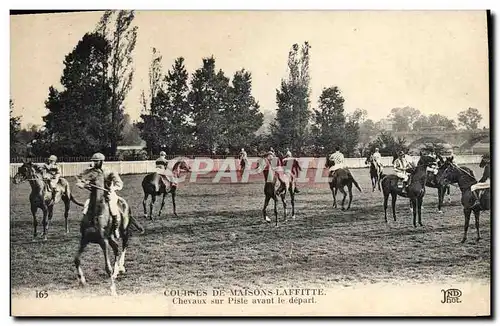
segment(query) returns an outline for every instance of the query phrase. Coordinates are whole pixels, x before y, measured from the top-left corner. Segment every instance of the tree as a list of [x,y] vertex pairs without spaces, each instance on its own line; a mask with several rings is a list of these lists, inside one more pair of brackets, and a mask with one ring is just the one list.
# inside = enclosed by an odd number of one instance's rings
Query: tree
[[231,87],[229,89],[229,104],[224,114],[225,118],[227,147],[233,152],[239,150],[239,148],[250,146],[257,131],[262,126],[264,117],[259,110],[260,106],[251,93],[252,89],[252,84],[251,73],[242,69],[234,74]]
[[10,156],[12,157],[16,155],[18,151],[17,147],[18,143],[18,134],[20,131],[20,121],[21,117],[19,116],[14,116],[13,113],[14,104],[11,98],[10,100],[10,152]]
[[474,130],[478,128],[478,126],[482,119],[482,116],[477,109],[473,108],[469,108],[466,110],[462,111],[458,113],[458,119],[457,119],[460,125],[464,127],[468,130]]
[[343,151],[347,150],[344,141],[345,133],[345,127],[346,119],[344,115],[344,107],[343,109],[344,100],[338,87],[331,87],[327,88],[324,88],[319,99],[319,107],[313,111],[313,125],[312,130],[315,140],[316,147],[321,148],[326,152],[329,153],[333,152],[336,146],[341,146]]
[[120,140],[120,145],[132,146],[136,146],[141,145],[142,141],[141,137],[140,136],[140,131],[137,125],[131,121],[130,116],[127,114],[124,115],[124,119],[123,136],[121,142]]
[[406,144],[406,139],[401,137],[395,138],[390,134],[385,132],[381,132],[379,136],[375,140],[369,144],[364,153],[365,156],[369,155],[374,152],[375,148],[379,148],[380,152],[382,156],[395,156],[398,152],[402,150],[406,152],[408,150],[408,146]]
[[86,33],[72,51],[65,58],[64,63],[65,67],[60,81],[65,90],[59,91],[52,86],[49,89],[49,96],[44,105],[49,112],[43,119],[45,123],[45,129],[36,138],[34,149],[40,155],[45,155],[51,153],[61,156],[82,156],[90,155],[97,150],[109,154],[112,134],[109,103],[111,96],[110,88],[104,73],[103,62],[110,50],[109,42],[97,33]]
[[419,131],[423,131],[436,129],[441,130],[447,130],[447,131],[456,129],[455,121],[444,116],[439,114],[432,114],[428,116],[422,115],[416,120],[413,125],[413,130]]
[[164,94],[163,87],[164,82],[162,72],[162,56],[154,47],[152,50],[152,57],[149,69],[149,92],[147,98],[143,90],[141,93],[141,100],[142,108],[141,121],[137,125],[140,131],[141,138],[145,140],[146,146],[150,153],[156,153],[163,149],[165,143],[164,136],[165,125],[166,121],[165,117],[166,109],[161,94]]
[[389,116],[393,123],[393,127],[395,131],[408,131],[412,130],[413,123],[418,120],[421,115],[420,111],[414,108],[408,106],[401,108],[393,108]]
[[288,70],[289,74],[287,79],[282,79],[280,89],[276,90],[277,113],[275,121],[271,125],[271,129],[272,137],[276,147],[289,147],[293,152],[301,153],[306,145],[308,136],[307,133],[310,114],[309,108],[310,102],[310,89],[309,85],[310,79],[309,72],[310,46],[308,42],[305,42],[300,49],[298,44],[294,44],[288,56]]
[[115,155],[118,143],[120,141],[123,128],[123,103],[131,87],[134,73],[133,64],[133,53],[136,44],[138,27],[132,25],[135,15],[134,11],[118,10],[106,10],[96,28],[97,32],[107,39],[112,49],[103,60],[103,69],[111,86],[111,99],[110,103],[111,115],[111,120],[110,131],[111,141],[110,154]]
[[195,149],[202,153],[211,154],[217,152],[225,142],[222,113],[224,112],[227,105],[227,92],[229,81],[220,70],[216,75],[215,68],[215,60],[213,56],[208,58],[203,58],[203,66],[195,71],[192,77],[191,84],[191,89],[188,95],[188,100],[191,106],[192,112],[192,121],[194,125],[194,135]]

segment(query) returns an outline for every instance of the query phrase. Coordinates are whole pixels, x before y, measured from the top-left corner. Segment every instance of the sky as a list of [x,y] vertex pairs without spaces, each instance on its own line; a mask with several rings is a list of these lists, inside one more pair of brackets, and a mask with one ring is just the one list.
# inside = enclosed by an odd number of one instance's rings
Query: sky
[[[221,68],[228,77],[243,68],[252,73],[254,96],[264,111],[276,110],[275,95],[281,79],[287,77],[287,56],[292,44],[308,41],[310,45],[311,106],[315,108],[323,87],[338,86],[345,99],[344,110],[351,112],[358,108],[367,110],[369,119],[378,120],[386,117],[394,107],[412,106],[425,114],[438,113],[456,119],[458,113],[470,107],[477,108],[484,118],[479,126],[489,126],[489,98],[487,24],[486,11],[240,11],[137,11],[135,21],[138,28],[138,36],[134,59],[135,74],[132,88],[125,102],[125,111],[136,121],[141,113],[140,92],[148,89],[148,69],[154,47],[162,53],[164,72],[170,68],[177,57],[184,57],[187,70],[190,74],[202,66],[202,58],[214,55],[217,69]],[[65,55],[72,51],[84,34],[93,30],[103,12],[10,16],[10,95],[15,104],[14,115],[22,115],[21,124],[43,124],[42,117],[48,112],[44,107],[50,85],[62,90],[59,80],[64,68],[63,62]]]

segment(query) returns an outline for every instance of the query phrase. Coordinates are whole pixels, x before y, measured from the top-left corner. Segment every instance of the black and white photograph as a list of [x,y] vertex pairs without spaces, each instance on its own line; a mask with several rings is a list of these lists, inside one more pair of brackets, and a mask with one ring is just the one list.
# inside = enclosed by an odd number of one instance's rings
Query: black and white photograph
[[492,224],[490,216],[491,112],[491,12],[482,10],[113,10],[33,12],[10,11],[10,142],[9,217],[11,316],[338,316],[491,316]]

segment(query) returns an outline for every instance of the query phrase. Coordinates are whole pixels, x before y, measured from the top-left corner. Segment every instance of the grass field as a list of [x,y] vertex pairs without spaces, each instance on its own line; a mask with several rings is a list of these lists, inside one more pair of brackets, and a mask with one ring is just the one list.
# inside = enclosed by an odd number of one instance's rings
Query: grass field
[[[469,230],[469,240],[464,244],[460,244],[464,221],[460,200],[460,190],[451,188],[452,201],[443,207],[444,214],[437,214],[437,190],[428,188],[424,200],[423,227],[413,228],[407,199],[399,198],[397,204],[398,221],[393,222],[391,214],[387,225],[384,221],[383,196],[379,191],[372,192],[367,169],[357,169],[352,172],[365,192],[353,191],[354,197],[351,210],[346,212],[332,208],[332,197],[327,185],[300,185],[301,193],[296,195],[296,219],[281,223],[278,228],[263,221],[261,213],[263,202],[263,176],[246,184],[211,183],[208,177],[196,183],[182,183],[178,190],[177,207],[178,217],[173,217],[170,195],[161,218],[151,221],[142,218],[142,191],[140,185],[143,175],[122,176],[126,187],[120,194],[129,202],[135,215],[147,231],[142,235],[134,234],[126,258],[127,274],[119,276],[117,284],[120,293],[144,293],[166,288],[235,287],[277,287],[288,284],[299,286],[332,284],[347,286],[353,283],[459,281],[490,279],[490,212],[483,212],[480,219],[481,241],[476,244],[474,223]],[[90,294],[103,292],[108,290],[102,251],[98,245],[90,245],[81,259],[89,287],[82,289],[77,287],[73,258],[79,243],[78,227],[81,208],[73,204],[70,214],[70,234],[64,234],[63,204],[58,204],[50,227],[47,241],[32,242],[32,220],[29,207],[29,184],[11,185],[11,282],[13,294],[38,290],[57,291],[79,291]],[[75,187],[73,178],[69,178],[75,197],[82,201],[88,196],[87,192]],[[476,165],[471,167],[478,177],[482,171]],[[279,218],[283,219],[282,206],[278,203]],[[272,218],[272,202],[267,211]],[[159,208],[159,199],[154,210]]]

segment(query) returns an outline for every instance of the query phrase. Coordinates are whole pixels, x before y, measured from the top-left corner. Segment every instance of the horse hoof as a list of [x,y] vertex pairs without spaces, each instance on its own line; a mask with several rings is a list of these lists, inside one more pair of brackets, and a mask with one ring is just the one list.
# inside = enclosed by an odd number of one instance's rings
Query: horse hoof
[[126,270],[124,266],[120,266],[118,270],[118,272],[123,274],[127,271]]
[[480,236],[479,238],[477,238],[475,242],[477,243],[481,240]]
[[466,238],[463,238],[461,241],[462,245],[464,242],[465,244]]
[[271,222],[271,219],[267,216],[265,216],[265,221],[267,222]]
[[443,211],[441,210],[438,211],[439,214],[443,214]]
[[340,209],[343,211],[347,210],[343,207]]
[[296,218],[295,215],[292,215],[291,218],[294,219]]

